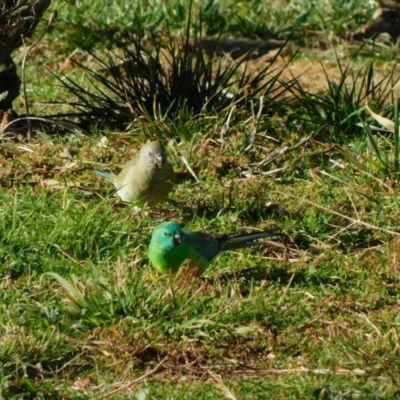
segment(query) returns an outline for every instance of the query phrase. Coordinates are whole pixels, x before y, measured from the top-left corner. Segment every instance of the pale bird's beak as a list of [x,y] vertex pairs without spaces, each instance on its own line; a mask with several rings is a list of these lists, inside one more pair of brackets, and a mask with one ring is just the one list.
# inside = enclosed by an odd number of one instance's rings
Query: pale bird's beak
[[182,237],[180,232],[176,232],[174,235],[174,242],[176,245],[180,245],[182,242]]
[[155,159],[157,166],[162,167],[166,162],[166,156],[164,154],[160,154],[156,156]]

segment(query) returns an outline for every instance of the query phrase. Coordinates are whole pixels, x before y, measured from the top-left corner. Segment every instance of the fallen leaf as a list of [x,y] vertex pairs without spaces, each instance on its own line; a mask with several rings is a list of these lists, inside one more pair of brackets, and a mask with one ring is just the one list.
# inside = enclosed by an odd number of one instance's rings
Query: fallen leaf
[[10,109],[5,111],[1,110],[0,113],[0,132],[3,133],[5,128],[15,119],[15,117],[12,110]]
[[395,133],[395,123],[392,121],[380,115],[375,113],[366,105],[366,108],[367,110],[375,120],[387,129],[393,133]]
[[45,179],[41,181],[41,184],[44,186],[57,186],[62,187],[62,186],[59,181],[58,181],[54,179]]
[[81,378],[79,378],[74,381],[72,385],[73,388],[78,389],[82,389],[87,388],[90,384],[91,382],[91,378],[89,377],[85,378],[79,379]]
[[69,159],[73,160],[73,156],[77,154],[77,150],[74,149],[69,147],[65,147],[61,153],[59,155],[60,158]]
[[97,147],[108,147],[108,144],[109,142],[106,136],[102,136],[102,137],[98,143],[97,142]]
[[376,263],[377,259],[383,254],[383,250],[376,248],[368,248],[370,249],[366,249],[363,253],[358,256],[359,261],[361,262],[363,266],[368,266],[368,264],[372,263]]

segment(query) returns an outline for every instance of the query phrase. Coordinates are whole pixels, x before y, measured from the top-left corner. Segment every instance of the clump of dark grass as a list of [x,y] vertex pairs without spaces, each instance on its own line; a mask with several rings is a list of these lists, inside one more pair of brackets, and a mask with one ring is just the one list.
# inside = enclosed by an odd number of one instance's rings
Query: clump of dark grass
[[330,139],[347,141],[348,138],[361,133],[361,128],[358,124],[360,118],[365,117],[365,104],[367,100],[378,109],[382,108],[387,101],[391,94],[390,88],[399,80],[394,77],[395,66],[387,76],[377,81],[375,79],[375,68],[374,61],[370,60],[366,65],[357,70],[353,70],[351,61],[345,66],[336,54],[337,66],[341,76],[337,82],[329,77],[328,71],[324,68],[327,86],[326,92],[314,94],[303,88],[298,80],[294,82],[287,88],[295,97],[299,106],[296,110],[294,107],[292,116],[296,121],[300,120],[320,128],[320,137],[326,139],[327,132]]
[[272,61],[259,71],[250,73],[245,63],[248,57],[233,62],[214,57],[214,54],[206,55],[200,47],[193,45],[190,35],[190,19],[189,19],[185,36],[181,41],[168,34],[165,41],[152,35],[150,45],[135,35],[131,39],[132,47],[125,46],[122,50],[123,56],[109,53],[104,61],[101,57],[92,54],[97,70],[74,60],[73,63],[84,72],[89,82],[89,86],[69,77],[58,78],[61,83],[76,100],[68,103],[76,110],[69,113],[57,114],[57,118],[62,117],[77,118],[85,126],[93,125],[121,129],[126,129],[136,118],[143,117],[159,120],[166,117],[172,119],[190,119],[194,116],[219,112],[234,104],[246,107],[251,100],[263,96],[266,111],[272,114],[285,106],[285,92],[296,80],[290,80],[283,85],[279,80],[283,70],[278,70],[272,65],[281,52],[277,52]]
[[400,138],[398,101],[396,99],[388,114],[393,116],[393,121],[373,112],[368,106],[366,108],[373,118],[382,125],[385,129],[378,128],[367,123],[367,117],[358,125],[364,129],[368,139],[361,141],[358,146],[353,147],[340,150],[341,154],[349,161],[354,169],[359,173],[365,176],[371,176],[380,182],[390,190],[390,187],[385,184],[384,181],[390,180],[390,186],[397,186],[399,180],[400,168]]

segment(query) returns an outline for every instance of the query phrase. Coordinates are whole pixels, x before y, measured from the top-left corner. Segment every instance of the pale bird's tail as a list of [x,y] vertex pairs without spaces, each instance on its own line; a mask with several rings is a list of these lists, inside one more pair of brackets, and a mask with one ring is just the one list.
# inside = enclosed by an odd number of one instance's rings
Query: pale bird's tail
[[114,183],[115,179],[116,176],[112,173],[108,173],[100,170],[96,170],[95,168],[94,172],[101,177],[112,183]]

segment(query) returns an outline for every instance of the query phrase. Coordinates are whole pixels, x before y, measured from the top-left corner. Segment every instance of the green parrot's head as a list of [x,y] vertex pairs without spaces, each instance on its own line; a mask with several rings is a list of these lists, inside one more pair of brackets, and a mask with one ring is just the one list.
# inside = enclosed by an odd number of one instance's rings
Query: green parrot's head
[[188,255],[188,247],[186,242],[185,244],[185,235],[181,226],[173,221],[169,221],[160,224],[154,228],[149,247],[149,257],[154,266],[163,272],[171,271],[172,272],[176,272],[187,257]]

